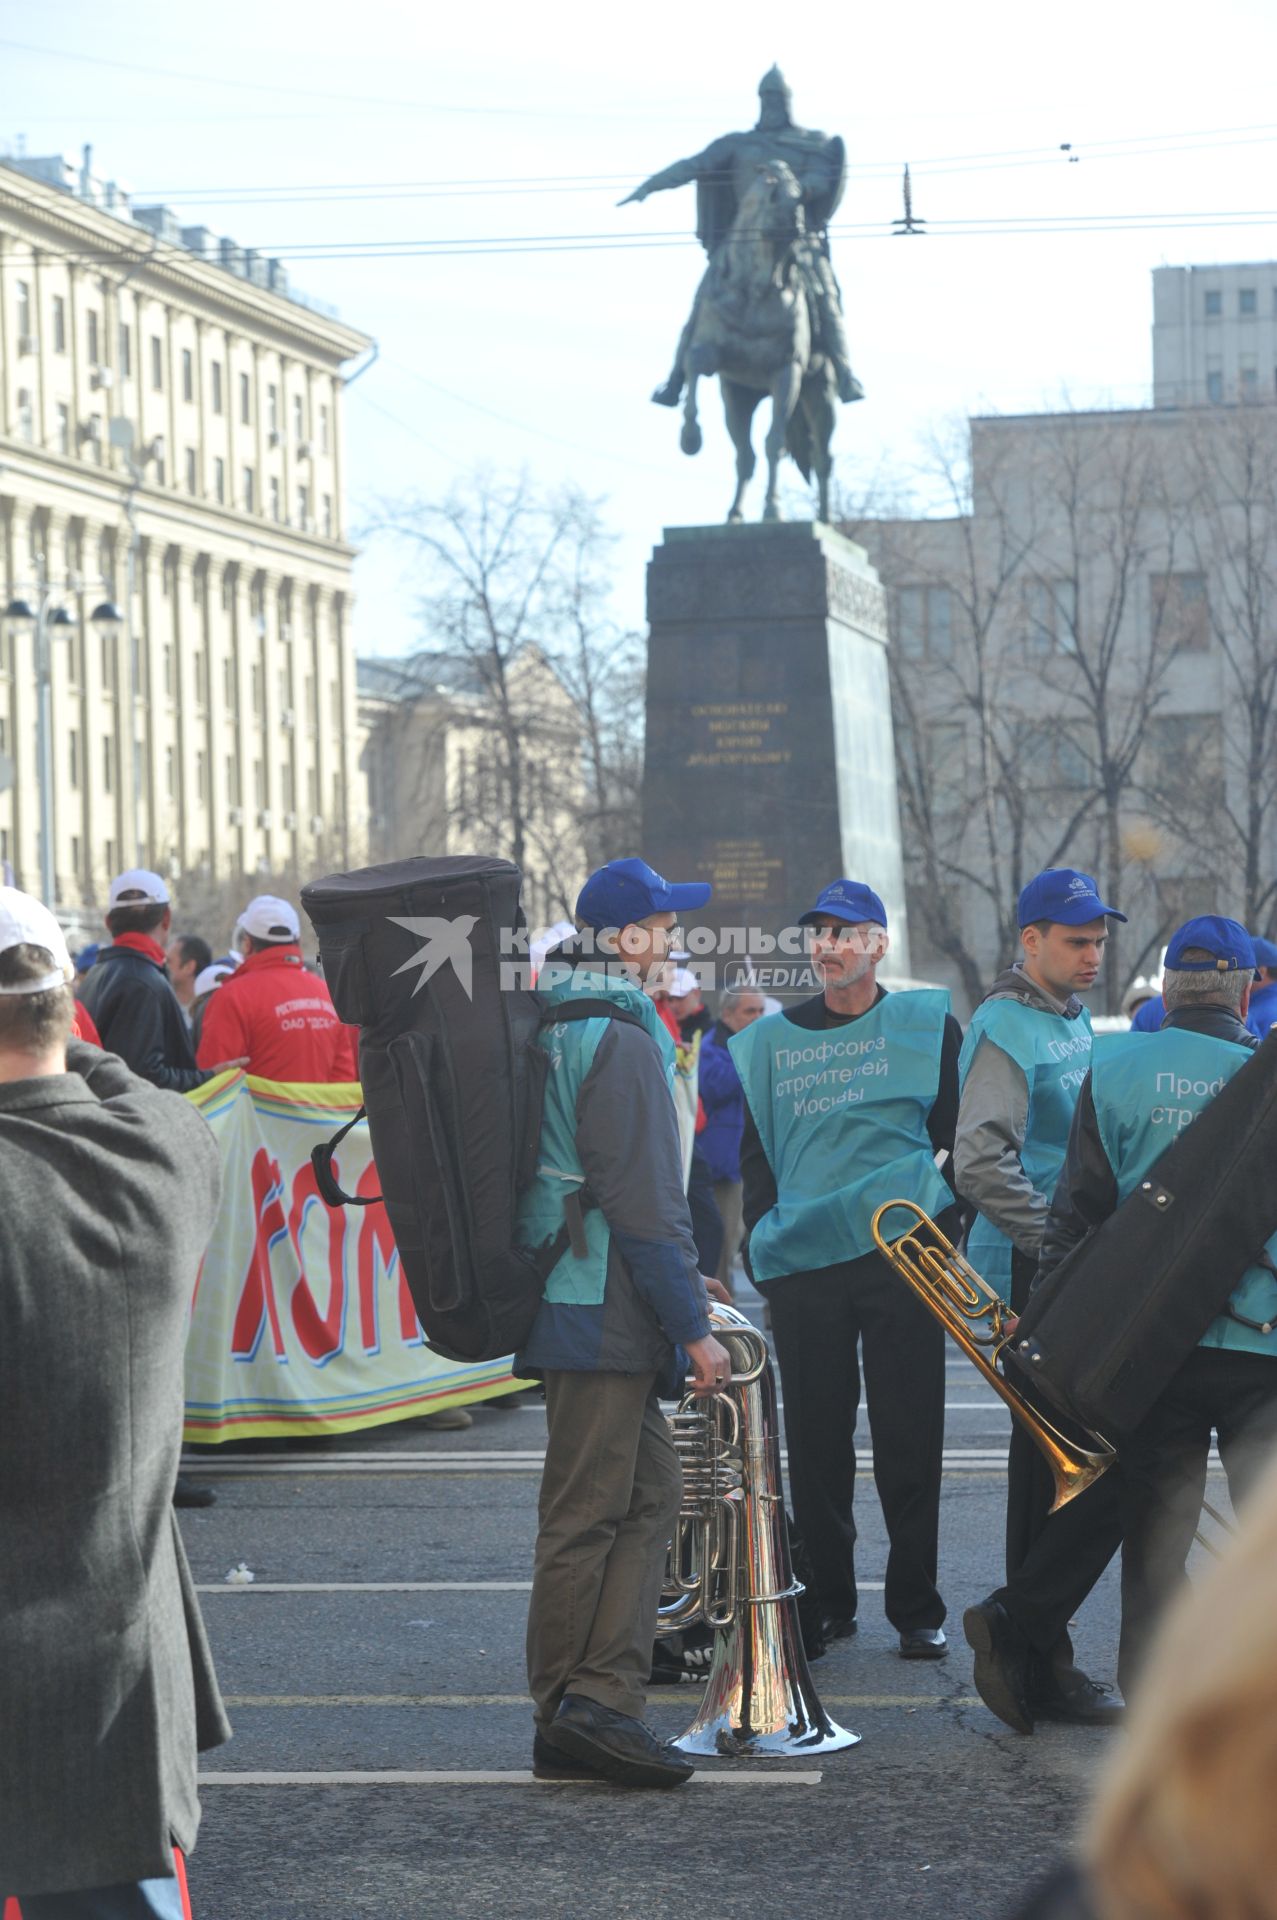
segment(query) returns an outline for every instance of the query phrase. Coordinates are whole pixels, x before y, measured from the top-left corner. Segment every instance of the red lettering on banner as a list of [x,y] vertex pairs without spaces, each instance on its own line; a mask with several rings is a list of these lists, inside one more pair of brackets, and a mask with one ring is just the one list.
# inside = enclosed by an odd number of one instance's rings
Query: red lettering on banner
[[283,1180],[279,1162],[271,1157],[264,1146],[254,1156],[251,1173],[254,1227],[254,1243],[232,1329],[231,1352],[235,1360],[251,1360],[256,1354],[268,1320],[276,1358],[283,1362],[286,1357],[273,1286],[269,1249],[288,1233],[282,1206]]
[[[295,1177],[287,1226],[301,1273],[290,1300],[293,1323],[306,1356],[321,1366],[340,1352],[344,1343],[346,1299],[345,1253],[346,1219],[344,1209],[330,1210],[319,1195],[314,1168],[308,1159]],[[306,1219],[311,1209],[317,1207],[327,1227],[329,1286],[327,1314],[321,1314],[306,1273],[306,1264],[301,1242]],[[333,1178],[340,1178],[336,1158],[332,1163]]]

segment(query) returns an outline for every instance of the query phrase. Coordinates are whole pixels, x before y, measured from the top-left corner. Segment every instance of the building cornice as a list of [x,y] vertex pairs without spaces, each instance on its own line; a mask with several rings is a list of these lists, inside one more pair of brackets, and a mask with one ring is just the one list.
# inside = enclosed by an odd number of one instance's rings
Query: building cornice
[[69,255],[83,265],[84,271],[110,279],[128,277],[129,284],[159,300],[196,311],[200,316],[269,339],[284,351],[338,365],[368,350],[374,344],[371,336],[234,275],[183,248],[159,243],[144,229],[17,172],[0,162],[0,222],[8,219],[36,230],[29,243],[54,255]]

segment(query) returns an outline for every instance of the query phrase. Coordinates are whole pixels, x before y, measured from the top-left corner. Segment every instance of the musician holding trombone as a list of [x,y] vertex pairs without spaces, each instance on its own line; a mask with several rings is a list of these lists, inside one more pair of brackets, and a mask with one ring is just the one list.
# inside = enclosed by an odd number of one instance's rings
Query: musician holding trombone
[[[1090,1017],[1078,996],[1094,985],[1102,962],[1109,918],[1126,918],[1100,899],[1093,877],[1070,868],[1052,868],[1031,879],[1018,898],[1023,957],[998,977],[972,1017],[962,1048],[954,1164],[958,1191],[978,1211],[965,1250],[974,1269],[1019,1313],[1025,1304],[1035,1275],[1047,1212],[1064,1159],[1075,1105],[1092,1052]],[[989,1709],[1020,1733],[1031,1733],[1038,1716],[1084,1724],[1110,1724],[1121,1716],[1122,1701],[1075,1666],[1067,1623],[1105,1570],[1121,1539],[1122,1513],[1118,1475],[1111,1471],[1048,1521],[1054,1490],[1050,1473],[1030,1435],[1017,1423],[1012,1427],[1008,1460],[1006,1583],[964,1614],[964,1632],[975,1653],[975,1684]]]
[[[1235,920],[1201,915],[1176,930],[1167,949],[1163,988],[1167,1016],[1159,1032],[1100,1036],[1078,1101],[1063,1171],[1044,1231],[1039,1278],[1044,1279],[1145,1181],[1159,1158],[1245,1064],[1258,1043],[1246,1025],[1256,953],[1249,935]],[[1200,1516],[1212,1430],[1216,1431],[1234,1505],[1244,1499],[1277,1441],[1277,1242],[1275,1236],[1257,1262],[1243,1273],[1229,1300],[1131,1434],[1121,1436],[1119,1477],[1125,1499],[1119,1680],[1129,1693],[1162,1610],[1180,1584]],[[1212,1171],[1208,1158],[1202,1178],[1216,1187],[1227,1166]],[[1179,1231],[1187,1234],[1193,1218],[1190,1204]]]
[[830,884],[802,920],[822,992],[809,1001],[757,1020],[729,1041],[748,1102],[741,1157],[750,1274],[768,1301],[781,1379],[795,1521],[808,1550],[828,1635],[839,1639],[856,1632],[855,1430],[860,1394],[858,1344],[862,1346],[875,1476],[890,1541],[884,1606],[904,1658],[938,1659],[946,1655],[945,1606],[936,1584],[944,1408],[944,1333],[918,1300],[895,1279],[871,1236],[871,1219],[884,1194],[896,1192],[944,1218],[955,1197],[935,1164],[952,1149],[961,1033],[943,991],[885,992],[875,976],[889,943],[883,902],[867,885],[844,879]]

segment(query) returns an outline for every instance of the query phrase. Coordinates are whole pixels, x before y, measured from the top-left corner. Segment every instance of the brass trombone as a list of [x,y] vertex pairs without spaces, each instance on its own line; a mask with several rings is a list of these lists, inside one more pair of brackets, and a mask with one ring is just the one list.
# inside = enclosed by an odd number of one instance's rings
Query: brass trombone
[[[907,1200],[892,1200],[877,1208],[870,1226],[876,1246],[968,1357],[1041,1451],[1051,1472],[1056,1492],[1050,1512],[1059,1510],[1102,1476],[1117,1459],[1116,1448],[1099,1434],[1090,1433],[1094,1451],[1078,1445],[1053,1425],[999,1367],[999,1357],[1008,1340],[1008,1308],[922,1208]],[[893,1237],[884,1227],[885,1217],[894,1212],[909,1216],[911,1224]]]

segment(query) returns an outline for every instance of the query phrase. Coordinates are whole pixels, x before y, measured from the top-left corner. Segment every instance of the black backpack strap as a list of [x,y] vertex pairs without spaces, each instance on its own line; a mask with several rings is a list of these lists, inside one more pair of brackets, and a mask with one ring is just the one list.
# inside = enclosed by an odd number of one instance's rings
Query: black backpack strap
[[[563,1200],[563,1224],[552,1238],[536,1250],[534,1258],[539,1273],[544,1281],[569,1248],[577,1260],[588,1256],[584,1219],[585,1213],[598,1207],[598,1202],[586,1183],[566,1191]],[[542,1012],[540,1025],[544,1027],[599,1018],[632,1025],[646,1032],[647,1028],[639,1016],[604,998],[584,996],[555,1004]]]
[[542,1012],[540,1025],[544,1027],[596,1018],[602,1018],[637,1027],[646,1032],[646,1025],[639,1016],[601,997],[583,997],[556,1003]]
[[329,1140],[314,1147],[310,1156],[315,1173],[316,1185],[321,1197],[330,1208],[352,1205],[361,1207],[379,1203],[382,1195],[359,1197],[347,1194],[339,1185],[332,1171],[331,1163],[336,1150],[347,1135],[366,1115],[366,1108],[362,1105],[356,1114]]

